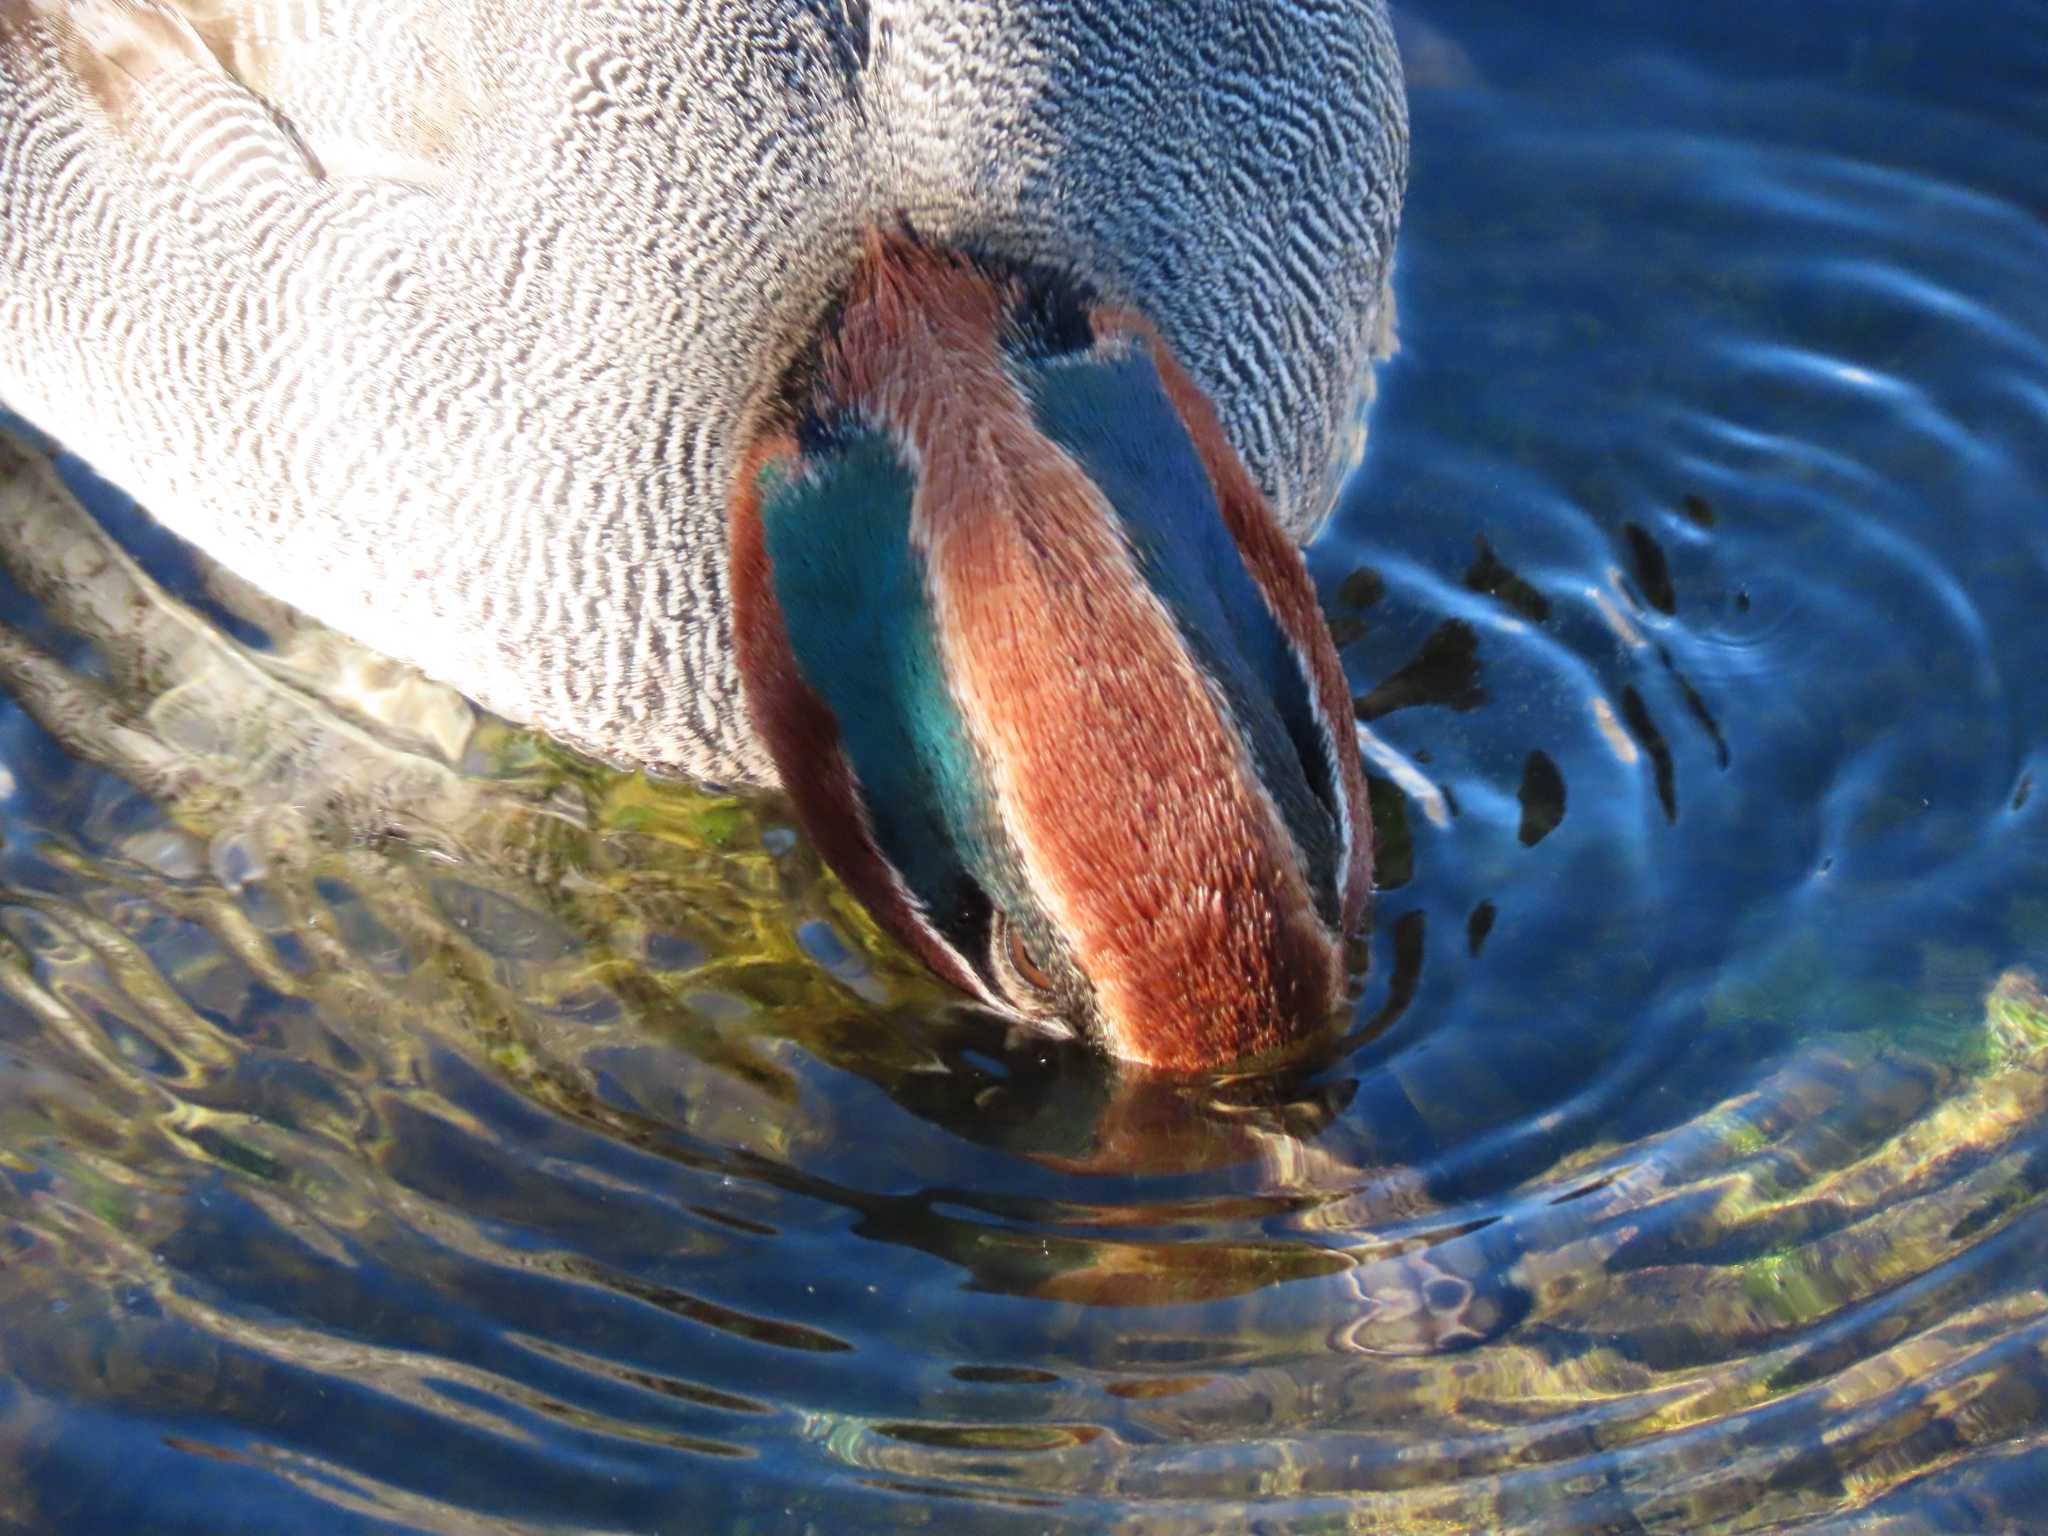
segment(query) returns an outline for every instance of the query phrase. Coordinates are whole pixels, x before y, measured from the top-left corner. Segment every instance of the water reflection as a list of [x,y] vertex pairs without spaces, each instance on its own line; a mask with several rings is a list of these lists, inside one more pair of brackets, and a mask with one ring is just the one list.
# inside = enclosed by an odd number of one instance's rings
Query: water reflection
[[[2043,820],[2048,331],[2034,296],[2048,234],[2001,178],[2048,146],[1942,103],[1945,75],[1866,55],[1884,91],[1759,67],[1711,17],[1679,20],[1687,61],[1633,12],[1536,49],[1516,15],[1443,10],[1417,97],[1416,199],[1403,254],[1405,356],[1386,379],[1369,462],[1315,562],[1357,692],[1380,828],[1381,901],[1350,1029],[1336,1050],[1285,1075],[1181,1081],[1118,1073],[1074,1042],[1020,1034],[940,993],[879,943],[774,806],[644,783],[581,763],[312,628],[108,508],[138,565],[27,454],[0,452],[0,1529],[1191,1530],[1745,1528],[1830,1517],[1905,1531],[2031,1519],[2047,1388],[2048,822]],[[1957,42],[1906,6],[1886,24],[1935,58]],[[1997,70],[1969,75],[1970,110],[1994,111]]]

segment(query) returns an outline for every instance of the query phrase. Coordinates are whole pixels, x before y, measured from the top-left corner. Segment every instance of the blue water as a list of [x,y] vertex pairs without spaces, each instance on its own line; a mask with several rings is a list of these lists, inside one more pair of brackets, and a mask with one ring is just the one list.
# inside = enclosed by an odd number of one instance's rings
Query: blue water
[[1407,17],[1415,157],[1397,280],[1402,351],[1382,373],[1366,461],[1311,560],[1377,751],[1382,887],[1355,1026],[1336,1060],[1287,1081],[1137,1084],[1079,1050],[1005,1036],[872,944],[777,807],[648,790],[411,693],[110,512],[168,597],[98,558],[62,516],[9,532],[0,595],[0,1531],[934,1531],[2030,1529],[2048,1484],[2048,201],[2048,6],[1829,3],[1789,10],[1462,2]]

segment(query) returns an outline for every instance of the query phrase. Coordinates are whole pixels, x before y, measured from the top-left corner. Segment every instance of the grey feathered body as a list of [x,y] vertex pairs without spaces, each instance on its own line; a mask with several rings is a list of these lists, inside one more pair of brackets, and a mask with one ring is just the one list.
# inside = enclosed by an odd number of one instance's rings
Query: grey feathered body
[[1381,0],[72,0],[0,0],[0,397],[123,486],[169,526],[281,598],[461,688],[486,706],[609,756],[735,783],[775,779],[743,712],[725,611],[726,499],[748,409],[775,387],[846,279],[863,226],[905,215],[923,237],[1061,269],[1150,315],[1217,403],[1227,431],[1298,537],[1314,531],[1385,324],[1385,280],[1405,176],[1407,133],[1398,66]]

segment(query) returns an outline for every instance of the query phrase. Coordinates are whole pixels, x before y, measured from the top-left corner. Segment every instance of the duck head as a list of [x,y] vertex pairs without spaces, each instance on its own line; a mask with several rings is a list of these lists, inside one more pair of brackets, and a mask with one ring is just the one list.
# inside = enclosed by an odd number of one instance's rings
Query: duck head
[[1081,1026],[1119,1058],[1176,1071],[1212,1067],[1279,1053],[1327,1027],[1343,994],[1345,940],[1362,923],[1370,885],[1370,826],[1346,685],[1301,559],[1221,431],[1212,406],[1141,316],[1092,303],[1061,280],[995,270],[904,238],[874,235],[813,363],[754,434],[731,497],[733,625],[747,706],[809,836],[858,900],[935,972],[1009,1015]]

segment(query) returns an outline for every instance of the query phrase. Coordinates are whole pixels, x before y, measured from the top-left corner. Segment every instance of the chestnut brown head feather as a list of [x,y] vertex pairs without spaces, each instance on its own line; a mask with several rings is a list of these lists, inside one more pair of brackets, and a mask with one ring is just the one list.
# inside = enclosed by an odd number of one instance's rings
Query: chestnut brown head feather
[[[882,745],[916,737],[871,726],[864,681],[843,676],[814,691],[777,600],[777,555],[799,538],[851,536],[821,529],[829,496],[798,506],[783,489],[762,503],[761,467],[804,450],[785,435],[758,444],[734,498],[735,619],[751,710],[812,835],[878,917],[945,973],[1006,1004],[1005,987],[1055,980],[1062,1004],[1120,1057],[1166,1068],[1201,1068],[1271,1053],[1323,1027],[1342,993],[1344,932],[1361,918],[1370,874],[1364,795],[1341,674],[1303,569],[1192,383],[1141,318],[1104,310],[1089,314],[1090,351],[1121,367],[1136,347],[1151,361],[1151,417],[1199,494],[1140,523],[1051,435],[1010,347],[1023,281],[902,239],[874,235],[802,410],[808,419],[880,436],[915,479],[900,529],[946,698],[971,749],[971,766],[917,778],[897,777]],[[1246,622],[1277,627],[1297,675],[1280,679],[1322,723],[1300,731],[1306,764],[1246,735],[1272,709],[1219,682],[1214,647],[1195,644],[1176,578],[1138,543],[1200,517],[1227,530],[1228,593],[1267,610]],[[885,842],[903,848],[903,822],[839,749],[834,712],[859,716],[867,767],[878,783],[929,786],[964,849],[960,864],[988,894],[986,945],[955,915],[919,911],[913,882],[884,880]],[[1313,861],[1298,843],[1304,804],[1323,817],[1338,857]],[[806,461],[791,472],[819,485],[833,470]],[[860,830],[880,815],[893,830],[882,836]],[[1020,931],[1042,945],[1038,954],[1015,947]],[[794,600],[818,602],[814,581]],[[835,452],[823,428],[819,461]]]

